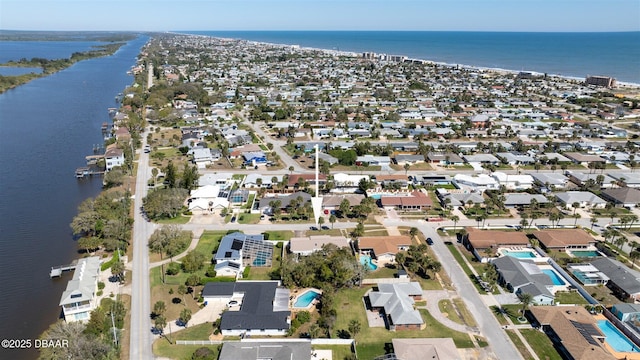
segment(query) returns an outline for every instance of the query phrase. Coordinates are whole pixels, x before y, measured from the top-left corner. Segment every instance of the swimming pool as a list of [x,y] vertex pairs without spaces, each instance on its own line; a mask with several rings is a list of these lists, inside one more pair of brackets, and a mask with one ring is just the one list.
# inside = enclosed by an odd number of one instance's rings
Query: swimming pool
[[570,252],[573,256],[578,257],[598,257],[602,255],[597,251],[593,250],[592,250],[571,250]]
[[307,291],[300,295],[299,295],[294,304],[294,308],[305,308],[309,307],[312,302],[316,299],[320,297],[320,293],[314,290],[307,290]]
[[639,348],[625,336],[612,324],[607,320],[598,320],[597,325],[606,337],[605,341],[617,352],[640,352],[640,348]]
[[360,258],[360,263],[363,265],[367,266],[369,270],[375,270],[379,267],[377,265],[373,263],[370,256],[368,255],[361,255]]
[[502,254],[513,257],[521,259],[527,259],[536,258],[537,256],[533,252],[528,250],[522,251],[516,251],[502,250]]
[[542,272],[550,277],[554,285],[564,285],[566,284],[562,278],[553,270],[549,269],[543,269]]
[[372,198],[376,200],[382,199],[380,198],[383,197],[379,194],[374,194],[372,195],[368,196]]

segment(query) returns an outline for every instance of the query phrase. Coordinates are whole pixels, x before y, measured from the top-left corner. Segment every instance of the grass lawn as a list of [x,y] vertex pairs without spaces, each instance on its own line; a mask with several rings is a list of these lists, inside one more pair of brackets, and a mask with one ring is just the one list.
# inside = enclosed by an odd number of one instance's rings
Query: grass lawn
[[501,325],[507,325],[509,324],[505,317],[503,316],[502,311],[499,306],[495,306],[495,305],[490,307],[491,310],[500,324]]
[[532,329],[524,329],[520,332],[527,340],[529,344],[533,349],[540,359],[557,360],[561,360],[562,358],[553,345],[551,341],[545,333]]
[[314,350],[332,350],[332,358],[340,360],[344,358],[353,354],[351,345],[313,345],[312,348]]
[[524,324],[526,324],[530,323],[526,319],[526,317],[524,322],[520,322],[519,318],[521,314],[520,311],[522,307],[522,305],[518,304],[510,304],[506,305],[502,305],[502,307],[505,312],[505,313],[511,320],[515,325]]
[[609,288],[605,286],[590,286],[585,288],[591,296],[607,307],[613,306],[611,305],[622,302],[614,296]]
[[560,291],[555,293],[555,300],[557,304],[586,304],[588,303],[577,291],[573,292],[565,291]]
[[[152,287],[151,288],[151,309],[153,312],[153,305],[158,301],[163,301],[165,304],[166,310],[164,315],[168,322],[172,321],[178,318],[182,310],[185,306],[191,310],[194,315],[200,308],[196,300],[194,300],[192,294],[188,294],[182,295],[178,294],[177,289],[179,284],[184,284],[184,280],[170,284],[162,284],[161,279],[161,267],[158,267],[151,269],[150,274]],[[199,286],[194,290],[197,295],[202,288],[203,287]],[[173,294],[169,294],[170,289],[173,289]],[[166,276],[167,279],[175,277]],[[184,278],[188,277],[188,273]]]
[[211,257],[213,253],[217,250],[221,240],[227,233],[226,231],[214,231],[208,230],[203,232],[195,249],[195,251],[199,252],[208,257]]
[[458,310],[458,312],[462,315],[462,319],[465,324],[469,326],[473,327],[477,325],[473,316],[469,311],[461,298],[453,298],[453,303]]
[[[171,339],[174,344],[170,344],[166,339],[162,337],[154,341],[153,346],[153,351],[154,355],[167,358],[176,359],[190,359],[195,350],[204,346],[202,345],[176,345],[175,340],[208,340],[209,336],[213,331],[212,323],[206,323],[184,329],[179,332],[172,334]],[[217,358],[221,345],[207,345],[206,347],[214,351],[215,355],[214,358]]]
[[241,213],[238,215],[237,222],[240,224],[257,224],[260,220],[260,214],[251,214]]
[[441,300],[438,304],[440,311],[444,314],[446,314],[449,319],[457,323],[464,325],[472,326],[476,326],[475,320],[464,304],[461,298],[457,298],[452,301],[448,299]]
[[454,331],[444,326],[438,322],[425,310],[421,308],[420,312],[426,324],[426,329],[417,331],[404,331],[392,332],[384,328],[371,328],[367,326],[367,321],[362,297],[369,288],[356,288],[354,289],[344,289],[337,292],[334,300],[338,311],[334,328],[335,332],[348,329],[348,325],[351,320],[358,320],[362,325],[362,330],[357,336],[357,350],[359,358],[366,359],[372,359],[377,356],[385,354],[385,344],[390,343],[392,338],[448,337],[452,337],[457,347],[469,348],[474,346],[468,334]]
[[448,299],[444,299],[439,301],[438,306],[439,309],[442,313],[446,315],[446,317],[455,322],[464,325],[464,322],[457,312],[453,305],[452,301]]
[[447,247],[454,257],[463,270],[470,278],[477,290],[481,294],[487,294],[477,281],[474,274],[465,261],[455,245],[453,244],[446,244]]
[[290,240],[293,235],[292,231],[283,230],[285,231],[266,231],[264,234],[266,239],[273,241],[274,240]]
[[514,344],[525,360],[534,360],[534,358],[525,346],[521,339],[517,336],[516,331],[518,330],[506,330],[507,334]]
[[157,223],[163,225],[180,224],[185,224],[189,222],[191,218],[191,216],[181,215],[179,215],[173,218],[165,218],[153,221]]

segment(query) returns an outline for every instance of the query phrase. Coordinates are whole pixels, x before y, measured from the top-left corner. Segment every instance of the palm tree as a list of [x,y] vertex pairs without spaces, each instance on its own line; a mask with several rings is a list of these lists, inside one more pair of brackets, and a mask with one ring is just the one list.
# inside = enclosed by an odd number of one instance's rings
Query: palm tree
[[454,222],[454,232],[456,231],[456,227],[457,223],[460,219],[459,216],[455,215],[453,215],[449,218]]
[[335,223],[337,219],[335,215],[333,214],[331,214],[329,218],[329,222],[330,222],[332,226],[332,230],[333,229],[334,223]]
[[522,229],[526,228],[529,224],[529,223],[526,219],[522,218],[524,219],[521,219],[520,224],[522,227]]
[[640,258],[640,252],[636,250],[632,250],[629,254],[629,258],[632,260],[632,268],[636,267],[635,266],[635,263],[638,258]]
[[591,217],[590,219],[591,225],[591,230],[593,231],[594,224],[595,225],[598,221],[599,220],[595,217]]
[[521,309],[521,317],[524,318],[524,314],[529,305],[533,304],[534,300],[532,295],[528,293],[521,293],[519,296],[520,302],[522,306]]
[[357,335],[361,330],[361,324],[357,319],[353,319],[349,322],[348,329],[350,333],[353,337],[355,339]]
[[412,239],[418,234],[418,229],[415,227],[411,227],[409,231],[409,233]]
[[154,304],[154,308],[153,312],[156,316],[160,316],[163,315],[166,310],[166,306],[164,302],[164,301],[159,300]]
[[574,226],[575,228],[577,224],[577,220],[581,218],[581,215],[577,213],[575,213],[573,214],[574,220]]

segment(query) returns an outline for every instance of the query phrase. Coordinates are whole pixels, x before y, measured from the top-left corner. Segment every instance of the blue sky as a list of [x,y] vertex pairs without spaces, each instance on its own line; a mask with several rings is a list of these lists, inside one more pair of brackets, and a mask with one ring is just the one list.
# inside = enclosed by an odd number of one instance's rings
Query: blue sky
[[0,29],[25,30],[146,30],[159,31],[182,30],[408,30],[459,31],[640,31],[640,0],[347,0],[119,0],[0,0]]

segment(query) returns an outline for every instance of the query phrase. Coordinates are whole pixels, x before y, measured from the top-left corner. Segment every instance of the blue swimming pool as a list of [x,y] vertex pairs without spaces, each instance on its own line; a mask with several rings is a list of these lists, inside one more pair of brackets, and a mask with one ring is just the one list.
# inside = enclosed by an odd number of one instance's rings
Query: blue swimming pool
[[369,197],[370,197],[377,200],[381,199],[382,196],[379,194],[372,194],[374,195],[369,195]]
[[550,277],[554,285],[564,285],[566,284],[562,278],[553,270],[549,269],[543,269],[542,272]]
[[312,302],[314,300],[320,297],[321,294],[316,291],[312,290],[309,290],[303,293],[304,294],[299,295],[294,304],[295,309],[296,308],[307,308]]
[[377,265],[373,263],[370,256],[368,255],[361,255],[360,258],[360,263],[363,265],[367,266],[369,270],[375,270],[379,267]]
[[504,255],[513,257],[521,259],[529,259],[538,257],[531,251],[529,250],[520,251],[517,251],[501,250]]
[[606,337],[605,341],[617,352],[640,352],[640,349],[617,329],[616,327],[607,320],[598,320],[597,325]]
[[600,252],[593,250],[571,250],[570,253],[576,257],[599,257],[601,256]]

